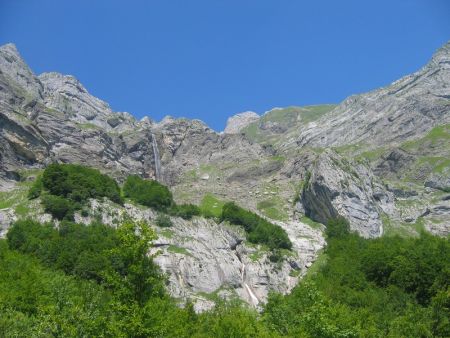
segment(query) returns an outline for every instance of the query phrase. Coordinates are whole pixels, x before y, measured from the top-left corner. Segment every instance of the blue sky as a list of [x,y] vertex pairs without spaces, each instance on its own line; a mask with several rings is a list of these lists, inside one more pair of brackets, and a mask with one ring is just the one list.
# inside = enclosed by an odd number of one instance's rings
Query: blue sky
[[147,115],[156,120],[168,115],[202,119],[215,130],[222,130],[228,117],[238,112],[252,110],[261,113],[273,107],[339,102],[349,95],[374,89],[416,70],[426,63],[436,49],[450,39],[450,2],[445,0],[309,1],[277,0],[196,0],[120,1],[80,0],[74,1],[50,0],[0,0],[0,44],[14,42],[24,58],[35,72],[55,71],[76,76],[92,94],[108,102],[114,110],[130,112],[138,118]]

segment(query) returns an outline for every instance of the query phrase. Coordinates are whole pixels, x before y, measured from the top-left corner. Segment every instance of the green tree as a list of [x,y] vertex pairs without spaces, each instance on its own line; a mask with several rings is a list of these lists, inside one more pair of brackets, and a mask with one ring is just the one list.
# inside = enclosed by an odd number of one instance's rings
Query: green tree
[[137,176],[129,176],[125,182],[123,188],[124,196],[140,204],[159,210],[166,211],[169,207],[173,205],[173,198],[169,189],[165,186],[154,180],[145,180]]
[[250,242],[257,243],[266,244],[272,249],[292,249],[292,244],[286,232],[279,226],[271,223],[256,214],[242,208],[232,202],[228,202],[223,206],[221,220],[225,220],[233,224],[240,225],[244,228],[247,233],[247,238]]

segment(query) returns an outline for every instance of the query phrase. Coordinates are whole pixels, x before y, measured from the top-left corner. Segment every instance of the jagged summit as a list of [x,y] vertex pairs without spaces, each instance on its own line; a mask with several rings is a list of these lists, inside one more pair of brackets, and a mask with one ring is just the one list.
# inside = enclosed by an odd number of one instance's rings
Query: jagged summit
[[445,44],[435,52],[430,62],[430,64],[436,64],[442,67],[446,68],[450,67],[450,41],[449,41]]
[[12,54],[16,54],[17,56],[21,56],[20,55],[16,46],[14,43],[7,43],[5,44],[0,46],[0,51],[3,52],[8,52]]
[[8,77],[8,81],[16,82],[21,87],[25,88],[29,94],[36,98],[41,98],[43,89],[40,82],[25,62],[19,53],[15,45],[11,43],[9,43],[0,47],[0,68],[4,76]]

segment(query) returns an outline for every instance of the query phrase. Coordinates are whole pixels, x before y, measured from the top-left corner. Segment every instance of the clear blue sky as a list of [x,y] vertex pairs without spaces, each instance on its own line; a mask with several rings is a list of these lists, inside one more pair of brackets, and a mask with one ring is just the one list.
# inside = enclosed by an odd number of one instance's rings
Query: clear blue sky
[[129,111],[138,118],[147,115],[156,120],[168,115],[202,119],[216,130],[222,130],[228,117],[237,112],[251,110],[261,113],[273,107],[339,102],[349,95],[366,91],[385,85],[402,76],[418,69],[428,61],[432,53],[450,38],[450,1],[444,0],[303,1],[283,0],[178,0],[139,1],[61,0],[0,0],[0,43],[14,42],[34,72],[55,71],[76,76],[92,94],[108,102],[115,111]]

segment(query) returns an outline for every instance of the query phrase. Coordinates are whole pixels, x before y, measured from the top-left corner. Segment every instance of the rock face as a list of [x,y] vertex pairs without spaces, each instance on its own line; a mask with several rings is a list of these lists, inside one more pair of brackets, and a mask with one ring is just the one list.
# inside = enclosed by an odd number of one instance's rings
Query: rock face
[[437,51],[428,64],[416,73],[406,76],[386,87],[365,94],[351,96],[342,103],[303,132],[297,140],[298,146],[339,146],[356,143],[365,143],[374,146],[384,145],[388,143],[400,143],[406,140],[415,138],[426,133],[434,126],[450,122],[450,41]]
[[248,111],[246,112],[240,113],[233,116],[228,119],[227,122],[226,129],[225,127],[224,133],[233,134],[239,133],[242,129],[246,127],[253,122],[257,121],[259,119],[259,115],[254,112]]
[[362,236],[370,238],[381,236],[383,232],[381,217],[382,212],[391,213],[393,208],[393,195],[384,191],[383,187],[378,184],[370,170],[361,164],[352,163],[329,150],[319,156],[303,189],[298,207],[304,210],[305,214],[314,220],[325,224],[331,219],[341,215],[349,221],[351,229],[358,231]]
[[4,238],[10,226],[13,222],[17,220],[14,210],[8,208],[6,209],[1,209],[0,212],[0,238]]
[[[112,203],[92,200],[90,206],[90,214],[99,216],[103,223],[114,226],[126,215],[137,221],[145,221],[153,227],[159,236],[151,253],[156,255],[155,261],[169,277],[169,291],[173,297],[185,300],[190,299],[195,302],[196,311],[203,311],[214,305],[208,297],[216,294],[226,298],[239,298],[256,307],[266,301],[270,290],[286,293],[296,285],[298,280],[317,257],[318,251],[324,247],[325,242],[321,231],[300,222],[279,223],[286,230],[292,240],[294,249],[291,257],[279,264],[270,262],[268,253],[246,243],[242,229],[224,223],[218,224],[213,220],[196,217],[191,220],[172,217],[173,226],[169,228],[160,228],[154,225],[157,214],[149,209],[142,209],[126,203],[123,208]],[[76,214],[76,221],[89,224],[93,219]]]
[[[180,168],[196,165],[201,161],[216,157],[229,158],[226,152],[233,153],[227,144],[239,144],[240,152],[233,157],[242,155],[241,159],[252,155],[247,155],[261,152],[259,145],[253,146],[241,136],[219,135],[199,120],[177,119],[167,117],[159,123],[154,123],[148,118],[138,122],[130,114],[113,112],[106,103],[94,97],[72,76],[67,76],[56,73],[45,73],[36,77],[22,59],[12,44],[0,47],[0,120],[1,124],[0,135],[2,141],[0,145],[1,167],[2,176],[26,166],[41,167],[52,161],[72,162],[90,165],[111,173],[119,178],[129,174],[138,174],[144,177],[156,178],[156,168],[155,159],[160,158],[161,170],[160,180],[172,183],[181,172]],[[161,156],[154,156],[157,149]]]

